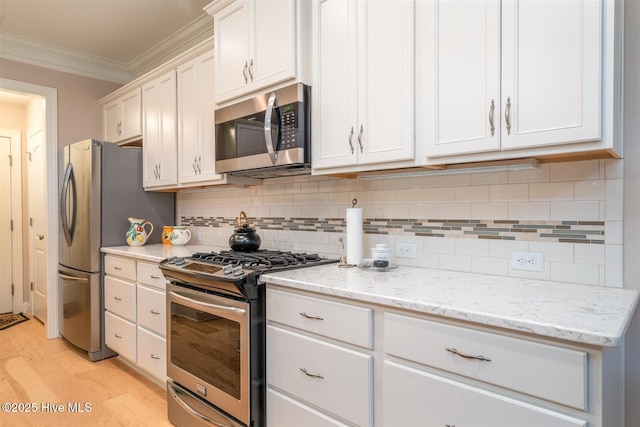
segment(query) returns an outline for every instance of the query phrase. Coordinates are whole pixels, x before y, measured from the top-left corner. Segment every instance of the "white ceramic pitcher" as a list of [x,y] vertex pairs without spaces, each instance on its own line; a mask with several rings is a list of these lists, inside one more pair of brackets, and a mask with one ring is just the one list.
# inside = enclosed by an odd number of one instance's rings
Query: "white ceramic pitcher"
[[[148,238],[152,233],[154,228],[152,223],[143,219],[139,218],[129,217],[130,226],[126,234],[126,242],[131,246],[141,246],[145,244]],[[147,232],[146,226],[150,229]]]

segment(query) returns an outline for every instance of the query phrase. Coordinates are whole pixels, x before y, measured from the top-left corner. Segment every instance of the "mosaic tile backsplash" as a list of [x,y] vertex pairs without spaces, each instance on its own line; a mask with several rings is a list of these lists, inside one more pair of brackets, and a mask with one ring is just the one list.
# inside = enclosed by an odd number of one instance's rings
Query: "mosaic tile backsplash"
[[[192,243],[210,245],[219,249],[228,249],[228,240],[236,224],[239,211],[244,211],[262,239],[262,247],[311,252],[338,258],[342,249],[337,239],[345,234],[345,213],[355,197],[363,210],[364,256],[370,256],[369,247],[383,242],[394,248],[396,243],[414,243],[418,254],[417,259],[395,258],[394,263],[419,267],[617,287],[622,287],[623,199],[623,160],[593,160],[579,162],[543,164],[536,170],[385,179],[369,181],[318,176],[301,176],[265,180],[262,185],[239,188],[216,188],[182,191],[177,194],[177,214],[180,224],[189,226],[193,233]],[[535,252],[544,254],[544,272],[532,272],[512,269],[511,252]]]

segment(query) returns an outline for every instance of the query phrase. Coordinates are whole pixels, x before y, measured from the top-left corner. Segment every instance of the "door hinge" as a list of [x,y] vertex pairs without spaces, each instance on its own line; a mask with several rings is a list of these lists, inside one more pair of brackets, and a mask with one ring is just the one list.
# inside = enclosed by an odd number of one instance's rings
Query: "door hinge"
[[30,282],[30,291],[33,291],[34,289],[34,283],[32,282]]
[[12,284],[11,287],[11,294],[13,298],[14,295],[14,284]]
[[29,219],[29,226],[33,226],[33,219],[31,216]]
[[13,231],[13,221],[11,218],[10,223],[10,231]]
[[8,155],[9,159],[9,166],[12,167],[13,165],[13,157],[12,155]]

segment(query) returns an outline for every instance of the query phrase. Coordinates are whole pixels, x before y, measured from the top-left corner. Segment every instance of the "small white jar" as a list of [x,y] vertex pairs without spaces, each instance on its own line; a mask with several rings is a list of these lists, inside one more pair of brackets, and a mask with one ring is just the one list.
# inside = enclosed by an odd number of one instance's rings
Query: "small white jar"
[[389,265],[391,262],[391,251],[389,247],[385,244],[377,244],[371,249],[372,257],[372,261],[387,261]]

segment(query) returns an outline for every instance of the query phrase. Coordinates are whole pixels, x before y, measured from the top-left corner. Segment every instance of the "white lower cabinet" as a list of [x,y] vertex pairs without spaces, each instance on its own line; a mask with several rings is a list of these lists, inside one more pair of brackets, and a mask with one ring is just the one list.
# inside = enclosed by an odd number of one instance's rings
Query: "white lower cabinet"
[[105,270],[106,274],[104,282],[105,310],[105,341],[107,346],[163,384],[166,380],[166,281],[157,264],[119,256],[105,255]]
[[385,361],[384,372],[383,403],[384,407],[384,420],[382,424],[386,427],[402,427],[423,425],[444,426],[509,427],[587,427],[586,421],[541,408],[513,399],[430,373]]
[[367,426],[386,427],[432,426],[445,427],[610,427],[623,425],[621,353],[619,348],[601,348],[530,334],[523,334],[421,313],[267,284],[267,414],[270,426],[283,427]]
[[[373,426],[373,356],[367,347],[371,342],[370,335],[372,328],[372,310],[335,303],[291,293],[267,289],[267,380],[268,384],[267,411],[270,425],[282,427],[293,426],[317,427],[350,425]],[[342,333],[347,328],[360,333]],[[346,327],[353,320],[357,325],[353,328]]]

